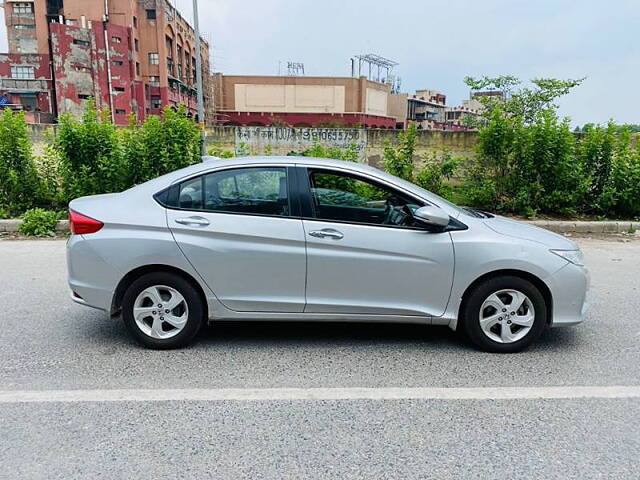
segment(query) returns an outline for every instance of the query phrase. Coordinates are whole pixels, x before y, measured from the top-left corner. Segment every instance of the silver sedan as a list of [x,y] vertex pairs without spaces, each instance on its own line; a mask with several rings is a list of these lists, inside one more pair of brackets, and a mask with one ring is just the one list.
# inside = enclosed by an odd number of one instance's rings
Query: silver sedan
[[476,347],[493,352],[518,352],[535,341],[545,328],[579,324],[584,318],[589,277],[577,244],[559,235],[478,210],[462,208],[412,184],[365,165],[304,157],[257,157],[222,160],[208,157],[201,163],[158,178],[121,193],[80,198],[70,203],[71,236],[67,248],[70,294],[75,302],[121,316],[136,340],[151,348],[176,348],[190,343],[206,320],[283,320],[394,322],[442,325],[462,331]]

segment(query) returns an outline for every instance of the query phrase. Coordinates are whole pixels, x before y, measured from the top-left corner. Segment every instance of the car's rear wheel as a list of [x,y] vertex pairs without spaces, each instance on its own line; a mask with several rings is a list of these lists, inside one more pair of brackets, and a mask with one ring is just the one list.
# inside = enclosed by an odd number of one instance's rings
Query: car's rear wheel
[[171,273],[158,272],[147,274],[134,281],[125,292],[122,303],[123,320],[129,330],[139,342],[150,348],[159,349],[167,349],[183,347],[192,341],[203,323],[204,311],[203,301],[198,292],[191,283],[179,276]]
[[537,287],[527,280],[513,276],[502,276],[490,279],[475,287],[465,299],[461,313],[461,325],[466,335],[474,345],[485,351],[501,353],[511,353],[521,351],[535,341],[543,331],[547,323],[547,310],[544,298]]

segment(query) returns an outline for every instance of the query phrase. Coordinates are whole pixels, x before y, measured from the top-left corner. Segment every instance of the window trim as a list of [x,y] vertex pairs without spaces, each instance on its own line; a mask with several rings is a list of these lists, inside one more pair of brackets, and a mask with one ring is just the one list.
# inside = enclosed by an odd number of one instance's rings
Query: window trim
[[431,233],[439,233],[449,231],[449,227],[438,231],[432,231],[428,227],[414,226],[410,226],[390,225],[321,218],[316,215],[313,199],[313,194],[311,190],[310,175],[312,171],[321,171],[342,174],[369,183],[376,184],[386,189],[397,192],[415,201],[422,206],[433,205],[432,203],[409,192],[386,182],[378,178],[367,176],[359,172],[327,166],[317,165],[301,165],[297,167],[302,171],[299,177],[299,186],[301,189],[301,201],[305,204],[302,208],[304,214],[301,219],[321,222],[373,227],[412,231],[417,231]]
[[[168,187],[158,192],[152,196],[161,206],[170,210],[204,213],[233,215],[301,220],[299,205],[296,194],[297,190],[295,183],[295,166],[287,164],[283,165],[265,164],[262,165],[233,165],[220,168],[199,173],[195,175],[181,178],[175,181]],[[202,189],[204,192],[204,177],[211,174],[222,173],[226,171],[237,170],[266,169],[284,169],[287,177],[287,197],[290,215],[279,215],[252,213],[221,211],[202,209],[184,208],[177,206],[179,192],[181,184],[193,181],[200,178],[202,185]],[[161,199],[166,190],[167,193],[166,204]]]

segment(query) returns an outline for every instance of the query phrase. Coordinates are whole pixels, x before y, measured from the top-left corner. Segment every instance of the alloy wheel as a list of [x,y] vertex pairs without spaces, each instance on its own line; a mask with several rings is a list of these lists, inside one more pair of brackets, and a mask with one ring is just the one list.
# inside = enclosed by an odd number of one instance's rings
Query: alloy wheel
[[505,289],[496,292],[487,297],[480,308],[479,321],[483,333],[492,340],[499,343],[513,343],[519,341],[527,335],[533,326],[535,319],[535,310],[532,302],[527,295],[517,290]]
[[188,305],[182,294],[173,288],[161,285],[156,285],[144,289],[136,298],[133,309],[133,316],[136,324],[142,332],[152,338],[159,339],[166,339],[171,338],[179,334],[187,323],[189,314]]

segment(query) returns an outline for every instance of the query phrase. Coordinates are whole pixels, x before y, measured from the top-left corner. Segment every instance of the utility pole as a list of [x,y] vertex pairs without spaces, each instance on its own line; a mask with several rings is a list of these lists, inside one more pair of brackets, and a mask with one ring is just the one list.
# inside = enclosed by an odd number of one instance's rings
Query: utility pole
[[202,70],[201,45],[199,23],[198,0],[193,0],[194,27],[196,40],[195,42],[196,54],[196,77],[197,99],[197,105],[199,126],[201,133],[201,154],[205,156],[205,128],[203,83]]

